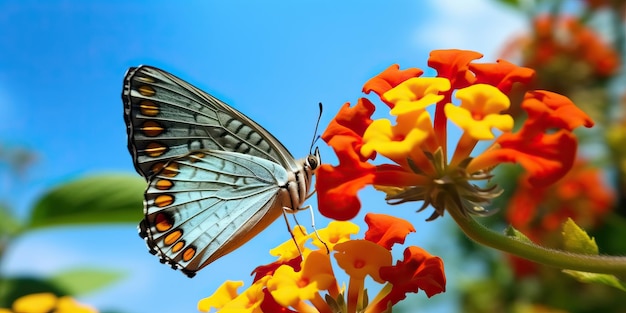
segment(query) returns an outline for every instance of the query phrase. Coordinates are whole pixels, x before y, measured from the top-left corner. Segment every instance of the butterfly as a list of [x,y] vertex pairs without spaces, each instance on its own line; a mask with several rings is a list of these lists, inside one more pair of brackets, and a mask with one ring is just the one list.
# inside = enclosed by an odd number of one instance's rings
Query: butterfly
[[268,226],[282,214],[300,210],[308,196],[313,176],[321,161],[318,148],[303,159],[297,161],[277,139],[260,125],[220,100],[167,72],[151,66],[130,67],[125,76],[122,95],[128,138],[128,148],[137,172],[146,179],[148,184],[144,197],[144,218],[139,225],[140,236],[144,238],[151,253],[158,255],[161,261],[191,277],[208,264],[240,247]]

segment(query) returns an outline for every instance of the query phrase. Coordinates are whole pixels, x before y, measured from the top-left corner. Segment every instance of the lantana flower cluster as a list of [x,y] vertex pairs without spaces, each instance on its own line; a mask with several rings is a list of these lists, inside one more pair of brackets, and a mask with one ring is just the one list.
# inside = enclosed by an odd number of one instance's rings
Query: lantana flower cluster
[[585,25],[574,16],[560,16],[542,15],[535,18],[533,22],[533,33],[518,38],[508,46],[507,51],[523,50],[524,54],[524,65],[547,72],[558,67],[567,66],[574,70],[579,71],[579,75],[595,75],[601,78],[616,74],[619,69],[621,62],[620,56],[596,31]]
[[[492,63],[476,63],[483,56],[477,52],[462,50],[435,50],[431,54],[427,64],[437,72],[436,77],[422,77],[423,71],[416,68],[400,69],[398,65],[393,65],[364,84],[362,92],[376,96],[360,98],[355,106],[346,103],[322,135],[322,139],[333,148],[340,162],[335,166],[324,164],[317,171],[316,186],[320,211],[326,216],[338,220],[349,220],[357,214],[361,206],[356,193],[368,184],[386,193],[388,202],[394,204],[410,201],[423,201],[422,210],[432,205],[434,211],[428,220],[432,220],[444,214],[445,209],[456,208],[464,214],[489,215],[485,206],[502,193],[497,186],[481,187],[473,182],[490,180],[492,169],[503,163],[519,163],[525,170],[524,179],[533,186],[546,186],[563,177],[573,165],[577,150],[577,140],[572,131],[579,126],[592,127],[593,121],[566,97],[549,91],[535,90],[526,93],[520,105],[528,117],[518,122],[507,113],[513,100],[510,94],[515,83],[530,85],[535,71],[502,60]],[[448,141],[448,124],[454,124],[462,133],[458,141]],[[392,118],[372,119],[375,109],[387,107]],[[388,161],[392,163],[381,163],[379,155]],[[481,149],[475,149],[480,143]]]
[[[416,231],[409,222],[391,216],[375,214],[367,214],[365,220],[368,227],[363,239],[351,239],[359,230],[358,226],[350,222],[332,221],[327,228],[318,230],[317,233],[306,234],[303,227],[297,226],[293,231],[294,238],[269,252],[278,258],[275,262],[254,269],[254,283],[245,290],[237,292],[244,282],[227,281],[212,295],[200,301],[198,305],[199,310],[205,312],[215,309],[220,312],[320,312],[324,313],[341,312],[385,312],[398,302],[405,298],[407,293],[416,293],[421,289],[430,297],[444,291],[446,280],[441,259],[431,255],[422,248],[411,246],[404,250],[403,259],[393,264],[391,250],[394,245],[404,243],[406,235]],[[379,293],[370,301],[365,288],[366,276],[383,285]],[[350,277],[347,290],[339,285],[331,258]],[[309,248],[308,242],[312,244],[316,248]]]

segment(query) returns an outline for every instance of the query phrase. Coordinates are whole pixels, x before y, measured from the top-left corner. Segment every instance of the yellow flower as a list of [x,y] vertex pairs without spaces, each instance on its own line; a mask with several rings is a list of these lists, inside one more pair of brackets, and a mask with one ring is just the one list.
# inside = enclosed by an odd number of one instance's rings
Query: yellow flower
[[271,278],[267,281],[267,287],[276,302],[285,307],[299,307],[299,302],[308,300],[323,301],[319,293],[320,290],[328,290],[332,284],[336,284],[329,256],[325,251],[319,250],[310,253],[303,262],[302,270],[297,272],[292,267],[285,265],[280,266]]
[[203,312],[208,312],[212,307],[223,313],[263,313],[260,307],[264,299],[264,294],[263,290],[269,277],[263,277],[263,278],[255,282],[252,286],[245,290],[242,294],[236,295],[236,289],[244,283],[237,282],[227,282],[220,287],[214,294],[201,300],[198,304],[198,309]]
[[314,240],[311,242],[317,247],[321,249],[326,249],[327,247],[330,251],[334,250],[334,245],[350,240],[350,235],[356,235],[359,231],[359,227],[353,223],[342,221],[331,221],[326,228],[318,230],[317,234],[322,241],[318,239],[315,233],[310,234],[309,237]]
[[212,308],[219,309],[225,306],[229,302],[233,300],[237,297],[237,289],[245,284],[241,281],[226,281],[210,296],[199,301],[198,306],[198,310],[204,312],[208,312]]
[[[445,277],[441,260],[416,247],[410,247],[405,250],[405,260],[392,265],[391,247],[395,244],[404,242],[406,235],[415,231],[410,223],[390,216],[375,214],[368,214],[365,220],[369,227],[364,240],[350,240],[350,236],[358,231],[358,226],[349,222],[331,222],[327,228],[318,230],[319,239],[327,242],[323,245],[314,234],[306,235],[307,240],[302,241],[300,237],[294,236],[304,252],[302,256],[297,256],[290,260],[282,260],[283,254],[276,262],[258,267],[254,270],[255,280],[252,286],[238,295],[236,291],[242,284],[238,282],[226,282],[211,296],[200,301],[198,305],[200,311],[206,312],[213,308],[221,312],[260,312],[311,313],[364,312],[372,313],[383,312],[405,297],[406,293],[424,290],[428,296],[445,291]],[[331,260],[331,254],[335,257],[337,263],[350,277],[347,295],[343,294],[336,279]],[[375,281],[386,285],[370,305],[364,285],[365,276],[371,276]],[[289,240],[280,246],[280,250],[288,250],[288,242],[295,249],[294,240]],[[313,250],[304,245],[310,238],[319,249]],[[293,232],[303,232],[301,228]],[[392,273],[402,273],[395,277]]]
[[[287,261],[292,259],[300,255],[300,253],[304,253],[305,248],[304,244],[308,239],[307,233],[305,228],[298,224],[292,231],[293,236],[293,240],[288,241],[271,250],[270,251],[270,255],[279,257],[278,261]],[[294,245],[294,239],[298,246]]]
[[459,107],[451,103],[445,104],[444,111],[449,120],[454,123],[476,140],[489,140],[495,137],[490,128],[495,128],[501,131],[506,132],[511,131],[513,127],[514,121],[510,115],[500,113],[509,108],[510,104],[509,98],[495,87],[484,84],[477,84],[457,91],[456,97],[462,101]]
[[51,293],[38,293],[23,296],[14,301],[12,306],[12,310],[6,309],[0,309],[0,313],[97,313],[98,311],[88,306],[78,303],[72,298],[67,296],[59,297]]
[[401,83],[394,88],[384,93],[382,97],[383,101],[395,104],[390,113],[395,116],[399,116],[410,112],[422,110],[429,106],[434,104],[443,99],[443,96],[438,93],[441,91],[446,91],[450,89],[450,83],[447,79],[441,78],[415,78],[411,78]]

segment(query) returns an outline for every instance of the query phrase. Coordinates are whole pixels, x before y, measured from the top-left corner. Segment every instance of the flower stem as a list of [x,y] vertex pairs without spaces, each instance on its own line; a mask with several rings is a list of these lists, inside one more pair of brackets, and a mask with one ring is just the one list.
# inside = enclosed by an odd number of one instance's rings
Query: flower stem
[[364,282],[363,278],[359,278],[351,277],[349,283],[347,299],[347,313],[354,313],[357,311],[357,307],[361,300],[361,291],[363,290]]
[[626,278],[626,257],[619,257],[613,256],[581,254],[547,248],[527,241],[523,241],[516,238],[507,236],[489,229],[479,223],[471,217],[463,214],[461,210],[449,202],[447,207],[449,213],[464,233],[471,239],[481,244],[542,264],[559,268],[586,272],[612,274],[619,275]]

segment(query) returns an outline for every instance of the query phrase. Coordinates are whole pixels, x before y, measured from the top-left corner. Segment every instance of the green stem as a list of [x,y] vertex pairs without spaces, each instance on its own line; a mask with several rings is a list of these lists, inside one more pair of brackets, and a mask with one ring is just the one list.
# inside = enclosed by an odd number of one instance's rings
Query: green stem
[[479,243],[538,263],[563,269],[573,270],[596,273],[615,274],[626,278],[626,257],[622,257],[599,255],[578,254],[554,249],[546,248],[531,242],[524,241],[498,233],[485,227],[469,216],[463,214],[461,210],[452,205],[448,207],[448,211],[452,217],[466,235],[471,239]]

